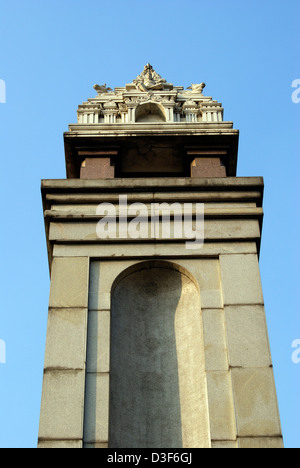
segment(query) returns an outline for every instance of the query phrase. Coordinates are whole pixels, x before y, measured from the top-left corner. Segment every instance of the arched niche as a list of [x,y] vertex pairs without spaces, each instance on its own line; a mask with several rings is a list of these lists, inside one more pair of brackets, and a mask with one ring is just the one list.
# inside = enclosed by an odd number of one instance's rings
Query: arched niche
[[159,104],[151,102],[147,102],[142,104],[137,107],[135,120],[137,123],[148,122],[166,122],[166,120],[165,109]]
[[116,280],[112,288],[111,311],[110,391],[109,446],[113,448],[156,448],[205,447],[209,436],[204,358],[199,287],[193,277],[184,268],[169,262],[145,262],[134,266],[124,271]]

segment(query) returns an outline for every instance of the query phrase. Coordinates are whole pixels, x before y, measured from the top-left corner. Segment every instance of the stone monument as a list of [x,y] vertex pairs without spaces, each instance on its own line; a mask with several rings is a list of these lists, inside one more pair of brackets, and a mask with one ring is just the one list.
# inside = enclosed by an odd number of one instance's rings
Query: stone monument
[[233,128],[233,122],[223,121],[223,105],[204,94],[205,83],[193,84],[188,88],[171,84],[147,64],[141,74],[123,87],[112,89],[105,84],[93,86],[98,94],[78,107],[78,123],[72,124],[64,135],[67,180],[42,180],[42,193],[51,282],[39,436],[39,448],[278,448],[283,446],[258,262],[263,214],[262,206],[264,185],[262,177],[236,177],[239,132]]

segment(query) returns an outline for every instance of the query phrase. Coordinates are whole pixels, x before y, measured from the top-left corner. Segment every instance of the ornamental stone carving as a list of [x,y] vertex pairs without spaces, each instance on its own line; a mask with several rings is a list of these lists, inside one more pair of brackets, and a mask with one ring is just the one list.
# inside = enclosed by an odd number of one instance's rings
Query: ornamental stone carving
[[[88,100],[78,107],[78,124],[138,124],[142,123],[140,106],[143,106],[143,111],[147,110],[147,115],[143,116],[143,123],[154,123],[159,114],[155,106],[159,106],[165,118],[165,123],[217,123],[223,121],[223,109],[221,104],[202,94],[206,83],[197,84],[193,83],[186,89],[181,86],[175,86],[160,76],[148,62],[138,77],[123,87],[118,87],[113,90],[105,84],[101,85],[95,84],[94,88],[97,92],[97,96]],[[147,108],[143,104],[150,104]],[[158,123],[164,123],[161,119]]]
[[192,90],[192,93],[198,93],[202,94],[204,89],[206,86],[205,82],[200,84],[191,84],[191,86],[186,89],[191,90]]
[[106,94],[108,92],[113,90],[105,85],[107,84],[101,85],[95,84],[94,87],[95,90],[97,91],[98,95]]
[[172,89],[173,85],[169,83],[158,74],[149,63],[144,67],[143,71],[133,82],[137,90],[144,92],[151,90],[162,90],[167,87],[168,89]]

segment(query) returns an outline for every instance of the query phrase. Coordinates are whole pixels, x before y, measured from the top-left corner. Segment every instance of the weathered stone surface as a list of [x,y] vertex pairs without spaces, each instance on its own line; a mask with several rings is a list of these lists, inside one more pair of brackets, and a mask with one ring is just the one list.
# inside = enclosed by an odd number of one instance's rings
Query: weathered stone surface
[[89,296],[89,310],[110,310],[111,289],[114,281],[123,270],[136,263],[136,261],[131,261],[113,260],[109,261],[91,261],[90,273]]
[[225,328],[225,324],[224,309],[206,309],[202,310],[203,320],[204,337],[205,349],[206,369],[212,371],[212,370],[219,371],[227,371],[229,367],[228,361]]
[[88,330],[87,353],[87,372],[91,373],[100,372],[104,373],[109,372],[110,352],[110,311],[96,311],[90,310],[88,314]]
[[203,259],[193,260],[187,258],[183,260],[179,259],[177,263],[185,267],[194,277],[198,282],[201,292],[201,306],[203,309],[208,308],[214,309],[223,307],[220,278],[219,261],[211,258],[207,260]]
[[234,367],[268,367],[272,364],[269,347],[264,307],[262,306],[225,306],[225,312],[228,348],[229,364]]
[[80,175],[80,179],[111,179],[115,177],[115,169],[110,157],[104,157],[100,158],[86,158],[84,162],[81,166]]
[[229,371],[209,371],[207,374],[208,396],[210,419],[211,440],[229,440],[236,441],[236,432],[234,412],[234,405]]
[[69,189],[70,191],[77,190],[81,193],[85,189],[91,190],[92,189],[101,190],[109,189],[110,191],[119,193],[118,189],[127,190],[140,188],[144,192],[146,188],[172,188],[176,191],[181,188],[189,189],[194,188],[203,190],[205,188],[214,190],[218,189],[230,190],[234,193],[240,189],[250,189],[262,192],[264,184],[262,177],[228,177],[219,179],[209,178],[201,178],[197,179],[181,178],[175,178],[171,179],[165,178],[142,178],[144,179],[135,178],[108,180],[99,180],[65,179],[55,180],[57,179],[42,180],[42,190],[50,189],[63,190]]
[[80,370],[64,371],[53,370],[53,371],[48,370],[44,374],[39,435],[39,439],[49,439],[82,440],[83,428],[84,394],[85,384],[85,371]]
[[220,158],[213,158],[201,157],[203,158],[197,157],[193,162],[191,166],[191,177],[226,177],[226,170],[225,166],[221,164]]
[[86,340],[87,318],[87,309],[49,309],[48,320],[47,336],[45,358],[45,369],[49,368],[72,369],[84,369],[86,358]]
[[108,442],[109,412],[109,373],[87,373],[86,377],[85,404],[84,427],[84,444],[99,442]]
[[237,442],[235,441],[230,441],[225,440],[223,441],[219,440],[221,441],[212,441],[212,448],[215,449],[236,449],[237,447]]
[[284,447],[283,445],[283,441],[282,437],[263,437],[257,438],[253,437],[255,438],[239,438],[238,441],[238,448],[251,449],[283,449]]
[[246,304],[263,304],[263,296],[257,255],[221,255],[220,260],[221,278],[223,293],[224,305]]
[[125,443],[126,447],[204,447],[209,445],[209,436],[204,367],[204,348],[202,340],[199,293],[195,284],[183,273],[167,262],[145,262],[125,271],[115,286],[112,297],[111,364],[110,447],[116,448]]
[[53,259],[51,275],[51,282],[49,307],[56,308],[66,308],[70,307],[75,308],[87,308],[88,304],[88,287],[89,265],[89,261],[88,257],[84,258],[72,258],[57,258]]
[[[68,242],[89,242],[102,241],[136,242],[135,231],[132,229],[133,235],[130,235],[129,229],[125,238],[119,237],[119,224],[117,218],[116,231],[112,230],[108,238],[106,233],[101,238],[97,232],[97,223],[101,220],[96,218],[93,222],[89,221],[83,222],[78,219],[71,222],[66,221],[60,222],[60,220],[51,221],[49,237],[51,241]],[[204,242],[219,240],[247,240],[259,238],[260,234],[258,220],[245,220],[241,219],[219,221],[207,219],[204,225]],[[184,229],[174,235],[174,224],[171,220],[170,227],[170,236],[167,237],[161,222],[158,225],[157,232],[151,230],[151,219],[145,221],[145,237],[141,239],[142,243],[145,239],[154,241],[159,239],[165,241],[172,240],[193,241],[185,235]],[[191,231],[196,232],[196,224],[193,220]]]
[[257,437],[264,436],[273,437],[280,436],[281,432],[274,380],[272,368],[235,368],[231,370],[232,374],[232,381],[238,432],[238,437]]
[[102,257],[106,259],[110,258],[114,260],[118,258],[123,259],[144,259],[156,257],[157,258],[162,257],[172,259],[177,256],[181,259],[181,257],[198,259],[207,257],[211,258],[220,255],[257,253],[257,248],[255,242],[242,242],[236,243],[232,242],[220,243],[205,243],[202,248],[198,250],[187,250],[184,243],[160,244],[155,242],[150,244],[133,243],[124,245],[120,244],[93,244],[89,245],[83,244],[78,245],[70,244],[61,245],[56,243],[53,250],[54,257],[83,257],[87,256],[97,258]]
[[38,444],[38,448],[41,449],[82,449],[82,440],[40,440]]

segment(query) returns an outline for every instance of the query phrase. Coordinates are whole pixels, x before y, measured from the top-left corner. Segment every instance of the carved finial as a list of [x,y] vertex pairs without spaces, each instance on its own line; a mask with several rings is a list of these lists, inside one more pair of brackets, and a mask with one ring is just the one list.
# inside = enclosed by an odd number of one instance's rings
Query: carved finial
[[169,83],[164,79],[155,71],[150,63],[147,63],[144,68],[142,73],[134,80],[133,79],[133,83],[138,90],[144,92],[158,90],[163,90],[166,86],[168,89],[172,89],[173,85]]
[[96,84],[92,87],[97,91],[98,95],[105,94],[109,91],[111,91],[113,90],[105,85],[107,84],[100,85]]
[[192,90],[193,93],[198,93],[202,94],[204,89],[206,86],[205,82],[200,84],[191,84],[191,86],[186,89],[191,90]]

